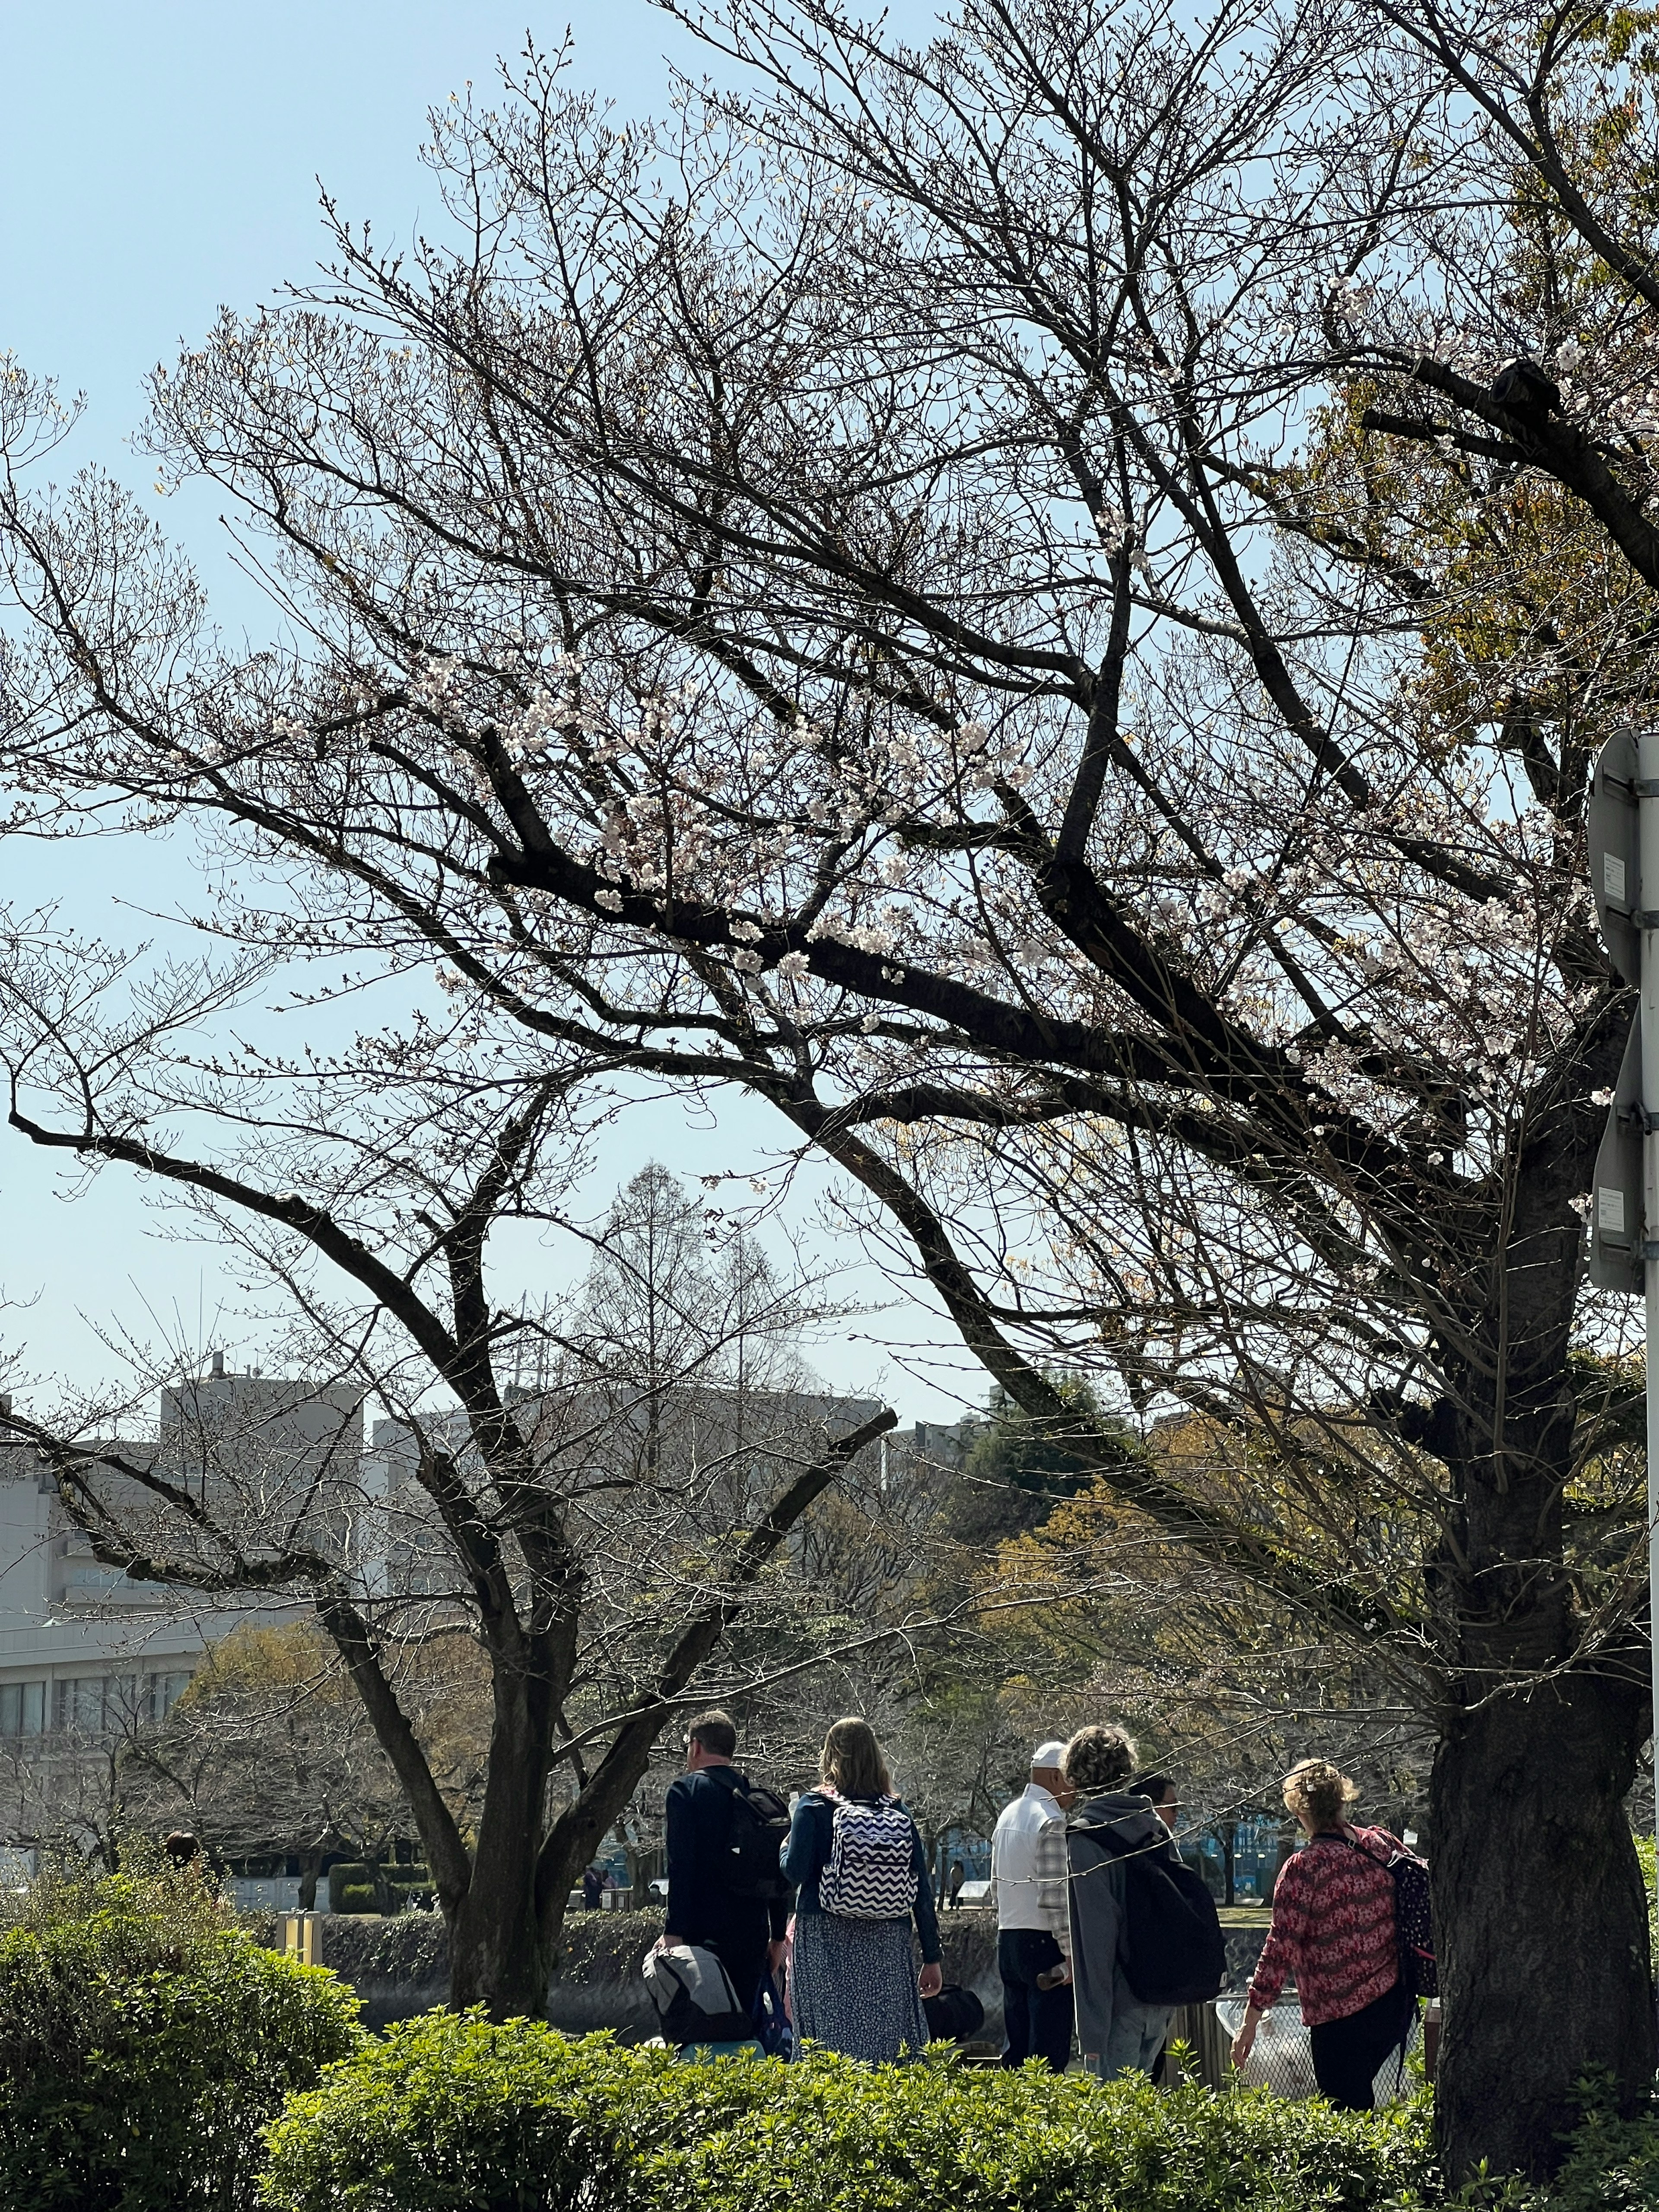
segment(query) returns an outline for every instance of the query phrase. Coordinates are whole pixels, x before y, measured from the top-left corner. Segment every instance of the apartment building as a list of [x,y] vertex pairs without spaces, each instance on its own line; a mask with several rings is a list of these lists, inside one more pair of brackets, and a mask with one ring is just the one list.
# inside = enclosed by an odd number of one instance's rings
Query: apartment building
[[[33,1740],[114,1736],[163,1717],[199,1664],[204,1646],[242,1620],[279,1617],[281,1613],[133,1578],[93,1559],[90,1541],[64,1514],[51,1476],[33,1446],[0,1443],[0,1741],[15,1753]],[[357,1480],[362,1447],[361,1393],[349,1387],[229,1372],[217,1353],[204,1375],[185,1378],[160,1394],[153,1435],[112,1444],[130,1462],[160,1468],[233,1522],[274,1514],[288,1499],[305,1498],[321,1525],[321,1540],[340,1540],[343,1513],[334,1504]]]

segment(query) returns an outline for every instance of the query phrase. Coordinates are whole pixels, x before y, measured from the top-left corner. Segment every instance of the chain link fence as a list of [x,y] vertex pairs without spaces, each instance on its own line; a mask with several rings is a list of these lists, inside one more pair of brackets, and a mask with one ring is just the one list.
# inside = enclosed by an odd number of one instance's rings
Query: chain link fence
[[[1297,2100],[1317,2094],[1309,2033],[1294,2002],[1282,2002],[1261,2017],[1249,2059],[1241,2069],[1232,2068],[1228,2049],[1245,2014],[1246,1999],[1242,1996],[1216,1999],[1210,2006],[1186,2008],[1172,2026],[1171,2035],[1188,2042],[1194,2051],[1195,2075],[1218,2089],[1233,2086],[1266,2086],[1279,2096]],[[1389,2054],[1373,2082],[1374,2104],[1381,2108],[1409,2094],[1413,2079],[1397,2051]],[[1421,2023],[1416,2019],[1407,2040],[1407,2055],[1420,2047]],[[1194,2016],[1209,2014],[1207,2022]]]

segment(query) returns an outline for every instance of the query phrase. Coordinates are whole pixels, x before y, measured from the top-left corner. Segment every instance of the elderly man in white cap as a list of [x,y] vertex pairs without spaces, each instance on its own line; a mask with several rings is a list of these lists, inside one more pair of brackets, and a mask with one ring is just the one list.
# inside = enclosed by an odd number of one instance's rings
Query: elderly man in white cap
[[1071,1980],[1071,1936],[1067,1893],[1068,1868],[1065,1814],[1073,1795],[1062,1772],[1065,1743],[1053,1739],[1040,1745],[1032,1756],[1028,1788],[1004,1808],[994,1826],[992,1843],[992,1887],[999,1925],[999,1967],[1004,1990],[1006,2040],[1000,2063],[1012,2069],[1040,2056],[1055,2073],[1065,2071],[1072,2049],[1073,1998]]

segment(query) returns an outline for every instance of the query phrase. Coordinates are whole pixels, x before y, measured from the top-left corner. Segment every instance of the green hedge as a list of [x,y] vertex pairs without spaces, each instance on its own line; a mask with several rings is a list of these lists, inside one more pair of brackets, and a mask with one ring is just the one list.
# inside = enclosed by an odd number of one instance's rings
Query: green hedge
[[1351,2212],[1424,2201],[1435,2193],[1425,2120],[1416,2107],[1369,2121],[1250,2091],[1220,2100],[1197,2087],[1162,2095],[1146,2083],[1100,2086],[1085,2077],[965,2068],[938,2056],[912,2067],[871,2069],[826,2055],[792,2066],[745,2059],[688,2068],[661,2051],[623,2049],[605,2034],[574,2041],[530,2021],[495,2027],[477,2014],[422,2016],[329,2069],[318,2089],[296,2096],[273,2129],[262,2201],[270,2212],[737,2212],[786,2203],[793,2212],[1282,2212],[1292,2206]]
[[[379,1911],[374,1869],[366,1863],[339,1862],[329,1871],[328,1882],[330,1910],[337,1914],[367,1914]],[[408,1905],[414,1897],[429,1901],[435,1894],[428,1871],[424,1865],[387,1863],[381,1871],[395,1909]]]
[[256,1946],[197,1875],[48,1876],[7,1912],[12,1924],[0,1932],[0,2206],[28,2212],[243,2212],[254,2205],[264,2130],[290,2091],[315,2084],[324,2064],[350,2051],[360,2039],[355,1997],[331,1973],[303,1967]]

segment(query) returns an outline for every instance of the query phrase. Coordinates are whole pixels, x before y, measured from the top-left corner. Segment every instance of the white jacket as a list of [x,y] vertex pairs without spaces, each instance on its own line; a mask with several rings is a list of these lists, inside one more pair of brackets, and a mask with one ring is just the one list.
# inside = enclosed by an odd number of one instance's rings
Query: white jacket
[[1068,1865],[1065,1816],[1054,1797],[1043,1787],[1030,1782],[1022,1795],[1005,1807],[995,1825],[992,1840],[992,1887],[1000,1929],[1044,1929],[1053,1935],[1068,1963],[1071,1957],[1071,1930],[1068,1905]]

